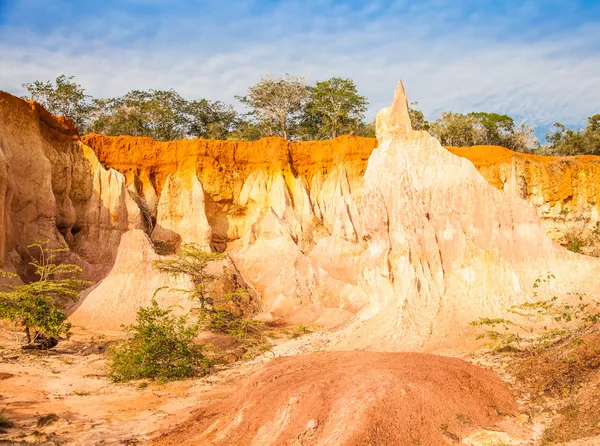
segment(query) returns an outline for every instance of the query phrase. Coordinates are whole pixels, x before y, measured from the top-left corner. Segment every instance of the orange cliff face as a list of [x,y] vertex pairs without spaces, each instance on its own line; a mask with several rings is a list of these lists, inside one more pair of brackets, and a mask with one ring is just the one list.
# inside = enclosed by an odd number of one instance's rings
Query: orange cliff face
[[465,148],[448,147],[448,150],[457,155],[469,159],[490,184],[511,194],[527,200],[535,206],[542,225],[548,235],[555,240],[564,243],[569,235],[585,238],[593,231],[600,220],[600,156],[540,156],[515,152],[499,146],[476,146]]
[[[162,143],[151,139],[125,136],[111,137],[95,134],[83,136],[81,141],[93,149],[101,163],[124,174],[128,185],[136,190],[148,203],[151,212],[155,213],[159,196],[169,175],[185,177],[196,173],[206,193],[210,225],[217,229],[212,237],[219,245],[240,237],[239,228],[222,222],[240,210],[238,199],[245,181],[252,172],[261,171],[268,175],[281,171],[289,184],[289,178],[300,177],[309,187],[318,174],[325,177],[338,166],[343,165],[354,192],[359,192],[369,156],[378,143],[376,139],[343,136],[333,140],[309,142],[287,142],[279,138],[266,138],[256,142],[190,140]],[[490,184],[499,189],[529,201],[535,206],[544,229],[551,238],[564,244],[566,233],[576,233],[583,237],[594,229],[600,218],[600,157],[592,156],[559,157],[522,154],[499,146],[476,146],[463,148],[447,147],[453,154],[469,159]]]
[[[287,201],[300,208],[302,197],[293,195],[313,194],[313,201],[323,203],[328,197],[317,197],[323,192],[326,196],[335,186],[334,181],[327,182],[325,192],[321,187],[323,182],[333,174],[337,178],[341,173],[354,193],[359,193],[368,158],[377,144],[377,140],[347,135],[332,140],[313,142],[289,142],[277,137],[265,138],[255,142],[219,141],[198,139],[169,142],[160,142],[147,138],[124,136],[112,137],[96,134],[82,136],[82,142],[92,148],[101,163],[108,168],[113,168],[125,175],[128,187],[143,199],[152,215],[158,218],[159,199],[171,175],[171,189],[179,187],[191,187],[196,178],[205,193],[205,204],[208,221],[211,228],[213,245],[223,249],[226,243],[240,238],[248,229],[246,218],[254,206],[263,207],[272,205],[276,208],[285,207]],[[177,212],[171,212],[171,219],[176,218]],[[310,207],[315,205],[307,200],[306,205]],[[278,186],[280,179],[285,188]],[[278,190],[282,196],[276,196]],[[251,193],[260,194],[252,197]]]

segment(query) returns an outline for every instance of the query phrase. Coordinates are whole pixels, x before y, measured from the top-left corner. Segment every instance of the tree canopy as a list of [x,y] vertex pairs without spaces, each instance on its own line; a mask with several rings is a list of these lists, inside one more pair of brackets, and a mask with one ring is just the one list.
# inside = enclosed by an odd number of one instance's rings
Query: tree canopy
[[308,94],[308,90],[303,77],[286,74],[283,78],[267,76],[263,77],[258,83],[250,87],[246,96],[235,97],[251,109],[251,115],[255,117],[259,124],[271,129],[271,134],[277,135],[287,139],[290,135],[290,127],[296,124],[302,105]]
[[[204,98],[186,99],[174,90],[133,90],[120,97],[93,99],[74,78],[63,74],[54,81],[37,81],[23,84],[29,94],[25,99],[33,99],[43,104],[51,113],[66,115],[74,120],[80,133],[97,132],[109,135],[122,135],[145,136],[164,141],[191,138],[250,141],[269,136],[279,136],[289,140],[320,140],[350,133],[366,137],[375,137],[374,119],[366,120],[368,102],[352,79],[340,77],[317,81],[310,86],[303,77],[287,74],[282,77],[265,76],[249,87],[245,95],[234,97],[247,108],[246,114],[229,104]],[[524,122],[518,123],[509,115],[490,112],[479,112],[460,113],[449,111],[442,112],[436,120],[428,121],[413,101],[408,108],[413,129],[428,131],[447,146],[499,145],[519,151],[561,155],[586,154],[600,154],[600,114],[589,116],[586,128],[574,129],[557,122],[552,132],[546,133],[546,141],[542,146],[536,137],[533,127]]]
[[63,74],[56,78],[55,82],[49,81],[41,81],[37,80],[32,83],[27,83],[21,84],[30,94],[24,98],[34,100],[40,103],[51,113],[57,115],[63,115],[72,119],[80,131],[85,127],[86,121],[93,108],[90,101],[91,96],[85,94],[85,89],[79,84],[74,81],[74,76],[67,76]]
[[566,129],[566,126],[558,122],[554,124],[554,131],[546,134],[547,145],[546,152],[550,154],[561,155],[572,155],[581,154],[600,155],[600,114],[596,114],[587,118],[588,122],[585,128],[581,129]]
[[308,88],[309,94],[302,115],[302,125],[307,133],[313,139],[334,138],[344,133],[356,132],[364,120],[364,114],[367,109],[368,103],[365,97],[360,95],[354,82],[350,79],[336,77],[324,81],[316,82],[314,86]]

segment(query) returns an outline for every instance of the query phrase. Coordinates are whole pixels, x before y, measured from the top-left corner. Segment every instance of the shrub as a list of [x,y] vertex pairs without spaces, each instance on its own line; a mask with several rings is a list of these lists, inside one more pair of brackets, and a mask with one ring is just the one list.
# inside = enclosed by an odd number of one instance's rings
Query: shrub
[[583,252],[583,248],[585,244],[585,240],[579,235],[572,232],[570,232],[565,235],[565,246],[569,251],[580,254]]
[[36,426],[39,428],[43,427],[48,426],[55,423],[59,420],[59,418],[56,414],[52,413],[49,414],[44,416],[38,416]]
[[[27,247],[31,250],[39,250],[39,254],[32,256],[32,260],[29,264],[34,267],[38,279],[29,283],[18,285],[5,285],[8,291],[0,292],[0,318],[10,320],[23,327],[27,344],[23,347],[51,348],[58,342],[56,338],[69,332],[70,326],[65,311],[67,305],[78,300],[78,289],[91,283],[76,279],[82,270],[76,265],[57,262],[59,255],[69,249],[50,249],[47,242],[33,244]],[[2,271],[3,276],[14,276],[16,274]]]
[[[487,345],[492,353],[524,347],[545,348],[557,342],[562,342],[566,345],[579,345],[583,336],[598,330],[597,325],[600,320],[600,313],[597,302],[584,302],[585,296],[580,294],[571,294],[569,301],[559,302],[558,297],[554,296],[547,299],[541,299],[510,307],[507,312],[515,317],[511,319],[503,318],[481,318],[470,323],[472,326],[483,327],[485,331],[477,335],[477,339],[488,339]],[[541,284],[549,282],[554,276],[549,275],[536,279],[533,285],[535,300],[538,296],[538,289]]]
[[211,294],[208,289],[209,285],[217,279],[217,276],[208,273],[206,269],[211,262],[224,258],[223,254],[209,252],[205,252],[193,244],[184,244],[179,249],[174,259],[162,259],[154,262],[154,267],[159,271],[170,275],[177,278],[182,275],[189,275],[194,280],[194,289],[190,290],[183,290],[190,294],[190,298],[197,300],[202,308],[211,303]]
[[193,340],[199,332],[198,324],[190,324],[186,316],[174,316],[171,309],[161,309],[153,296],[151,305],[147,307],[140,307],[137,313],[136,324],[124,328],[133,337],[114,347],[110,353],[111,357],[109,377],[115,382],[139,379],[157,379],[163,381],[183,379],[194,375],[207,373],[211,365],[209,360],[202,354],[203,347],[195,344]]
[[222,333],[240,340],[258,333],[264,329],[264,324],[244,318],[245,309],[249,306],[251,298],[247,290],[239,288],[230,293],[220,294],[213,291],[209,285],[219,278],[217,276],[210,274],[205,270],[211,262],[225,258],[225,254],[209,253],[205,252],[193,245],[188,244],[182,246],[174,259],[162,259],[154,262],[155,267],[160,271],[175,277],[185,274],[191,276],[194,283],[194,289],[186,290],[192,299],[198,301],[200,305],[199,318],[204,328],[214,332]]
[[4,429],[13,427],[14,425],[4,414],[4,408],[0,413],[0,433],[6,432],[4,430]]

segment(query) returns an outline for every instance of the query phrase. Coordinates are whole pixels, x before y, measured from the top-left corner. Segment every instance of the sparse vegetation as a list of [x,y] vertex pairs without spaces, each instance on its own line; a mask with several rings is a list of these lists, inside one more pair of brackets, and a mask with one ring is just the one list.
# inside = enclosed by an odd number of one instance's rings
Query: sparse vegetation
[[241,340],[260,332],[265,327],[261,323],[243,318],[249,311],[251,301],[249,292],[243,288],[238,288],[230,293],[218,293],[210,285],[219,277],[206,271],[210,263],[224,258],[224,255],[210,252],[205,252],[193,245],[183,245],[174,259],[162,259],[155,262],[155,267],[160,271],[176,277],[184,274],[190,276],[194,283],[194,288],[190,290],[182,290],[189,293],[190,297],[199,303],[198,316],[204,327],[208,330],[225,334]]
[[578,294],[571,294],[567,299],[559,300],[556,296],[538,300],[538,290],[555,278],[552,274],[536,279],[534,285],[534,301],[511,307],[507,312],[514,317],[507,319],[495,319],[481,318],[471,324],[485,329],[478,339],[486,339],[491,353],[507,352],[509,360],[507,370],[516,380],[516,387],[526,399],[531,411],[547,411],[548,407],[558,408],[558,414],[544,433],[540,444],[548,445],[600,434],[600,408],[595,394],[582,392],[582,385],[595,377],[600,366],[600,314],[598,302]]
[[39,416],[37,420],[36,426],[39,428],[47,426],[53,424],[59,420],[59,418],[56,414],[52,413],[51,413],[44,416]]
[[4,414],[4,410],[3,408],[0,412],[0,433],[2,433],[6,432],[5,429],[13,427],[14,425]]
[[181,379],[208,372],[211,362],[203,355],[203,347],[194,343],[194,339],[197,335],[199,330],[199,323],[190,323],[188,316],[176,316],[172,314],[172,309],[161,309],[153,296],[150,307],[139,307],[135,324],[124,328],[133,337],[115,346],[110,352],[110,372],[109,377],[116,382],[140,379],[156,379],[165,381]]
[[556,295],[545,299],[538,299],[538,288],[543,284],[549,283],[555,276],[549,275],[536,279],[533,285],[534,290],[534,301],[510,307],[507,311],[514,318],[481,318],[471,323],[471,325],[484,328],[484,332],[478,335],[476,339],[487,339],[487,345],[492,353],[516,349],[528,349],[532,351],[560,342],[566,345],[576,345],[581,341],[581,337],[592,332],[599,331],[597,325],[600,320],[600,313],[597,302],[586,301],[585,296],[573,293],[567,301],[560,301]]
[[[59,255],[66,253],[68,249],[50,249],[47,243],[36,243],[29,246],[31,258],[30,265],[34,268],[34,272],[37,279],[28,283],[17,285],[4,285],[8,291],[0,292],[0,318],[12,321],[24,330],[25,338],[24,348],[35,348],[46,349],[55,346],[58,341],[58,337],[67,333],[70,328],[70,324],[65,313],[66,306],[79,298],[78,290],[90,283],[76,278],[82,271],[77,265],[59,262]],[[15,274],[2,271],[2,275],[17,278]]]

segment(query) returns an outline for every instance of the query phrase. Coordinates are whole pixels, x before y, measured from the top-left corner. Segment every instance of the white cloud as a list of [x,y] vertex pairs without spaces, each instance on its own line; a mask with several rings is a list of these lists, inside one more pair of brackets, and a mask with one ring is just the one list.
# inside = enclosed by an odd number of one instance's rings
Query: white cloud
[[[370,115],[390,102],[396,82],[403,78],[410,100],[416,100],[429,118],[443,110],[464,111],[478,110],[508,113],[543,125],[556,121],[581,125],[587,116],[600,111],[600,58],[598,33],[590,26],[533,39],[498,38],[499,23],[481,23],[454,29],[440,27],[444,23],[455,23],[451,10],[434,14],[427,8],[413,8],[410,16],[400,17],[390,13],[376,14],[382,7],[377,4],[354,13],[341,7],[331,10],[333,16],[308,18],[300,15],[307,11],[301,2],[284,2],[266,15],[242,18],[221,23],[209,23],[201,30],[194,32],[199,23],[190,18],[146,37],[134,37],[144,29],[137,24],[131,33],[123,28],[127,17],[112,16],[118,26],[112,27],[100,21],[74,24],[75,30],[59,29],[43,37],[23,32],[21,40],[0,41],[0,88],[20,94],[20,84],[38,79],[51,79],[62,73],[72,74],[95,96],[116,96],[133,89],[174,88],[187,98],[204,97],[231,102],[262,75],[291,73],[305,75],[312,81],[333,76],[351,77],[371,103]],[[372,19],[359,22],[361,14],[372,15]],[[94,30],[94,38],[86,39],[86,30]],[[98,30],[104,27],[106,33],[98,38]],[[398,9],[409,7],[399,1]]]

